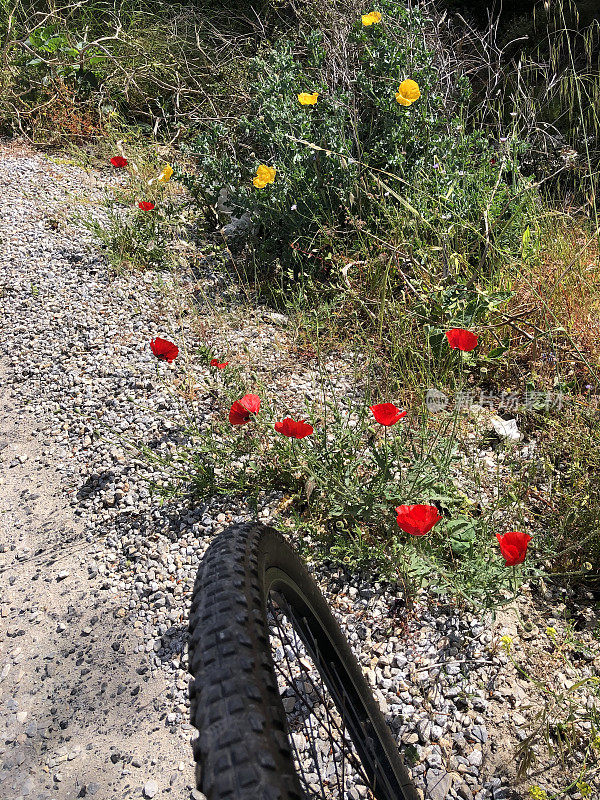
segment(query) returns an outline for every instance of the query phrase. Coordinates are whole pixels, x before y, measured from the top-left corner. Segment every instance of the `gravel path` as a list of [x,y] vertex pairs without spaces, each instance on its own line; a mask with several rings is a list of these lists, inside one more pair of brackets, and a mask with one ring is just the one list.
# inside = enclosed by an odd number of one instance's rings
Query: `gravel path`
[[[126,430],[123,420],[143,424],[133,401],[144,397],[153,366],[146,359],[140,374],[132,375],[125,365],[136,348],[146,351],[148,334],[155,331],[151,311],[158,303],[149,278],[111,283],[98,255],[87,247],[84,234],[63,227],[76,199],[98,197],[97,181],[78,168],[56,166],[41,157],[14,152],[6,146],[0,153],[1,217],[0,296],[4,356],[0,362],[0,481],[2,485],[0,525],[0,565],[2,585],[0,617],[0,796],[8,800],[21,797],[106,798],[167,794],[188,798],[194,785],[188,726],[180,724],[186,709],[176,707],[173,691],[178,682],[183,690],[188,683],[182,670],[156,668],[153,659],[158,631],[174,630],[181,651],[183,607],[174,615],[156,609],[146,617],[130,614],[132,599],[124,589],[125,563],[108,545],[115,540],[115,508],[122,498],[131,519],[145,499],[125,484],[127,467],[121,450],[93,436],[111,426]],[[98,510],[89,498],[100,497]]]
[[[160,502],[152,487],[167,487],[170,475],[156,462],[139,456],[139,444],[159,457],[175,452],[182,437],[183,405],[168,387],[177,368],[155,362],[147,344],[157,334],[184,345],[194,337],[182,291],[190,293],[187,279],[146,273],[114,277],[87,232],[72,222],[73,211],[102,215],[99,201],[116,176],[111,172],[93,174],[78,167],[0,145],[0,291],[1,319],[0,400],[5,411],[0,422],[0,567],[2,578],[0,627],[0,797],[12,800],[23,797],[50,798],[202,797],[194,788],[185,664],[187,606],[197,566],[212,536],[230,523],[252,518],[248,507],[221,497],[197,506],[182,498]],[[489,622],[448,607],[417,604],[408,615],[396,590],[320,569],[322,586],[340,618],[399,741],[412,749],[415,781],[431,799],[498,800],[514,797],[505,786],[515,767],[506,740],[488,734],[489,719],[510,716],[502,704],[518,702],[512,690],[498,691],[508,659],[493,644]],[[262,346],[281,354],[282,317],[273,314],[262,327]],[[259,313],[237,328],[238,345],[256,342]],[[259,517],[269,520],[280,498],[267,499]],[[196,412],[207,413],[209,401],[200,395]],[[304,385],[302,376],[287,376],[293,386]]]

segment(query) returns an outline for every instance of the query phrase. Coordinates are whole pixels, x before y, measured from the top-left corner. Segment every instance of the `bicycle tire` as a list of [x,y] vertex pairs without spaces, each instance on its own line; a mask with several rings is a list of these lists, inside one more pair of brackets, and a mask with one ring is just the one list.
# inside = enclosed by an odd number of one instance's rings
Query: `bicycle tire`
[[280,697],[269,640],[267,599],[273,591],[290,601],[309,633],[327,657],[327,664],[335,668],[338,694],[352,699],[352,729],[348,728],[359,754],[369,742],[369,752],[376,752],[379,762],[377,800],[417,800],[418,796],[400,756],[398,748],[351,649],[320,590],[295,551],[276,530],[258,523],[247,523],[230,527],[211,543],[197,572],[189,620],[189,653],[191,721],[200,733],[194,744],[197,786],[209,800],[304,800],[306,796],[295,767],[288,732],[286,714]]

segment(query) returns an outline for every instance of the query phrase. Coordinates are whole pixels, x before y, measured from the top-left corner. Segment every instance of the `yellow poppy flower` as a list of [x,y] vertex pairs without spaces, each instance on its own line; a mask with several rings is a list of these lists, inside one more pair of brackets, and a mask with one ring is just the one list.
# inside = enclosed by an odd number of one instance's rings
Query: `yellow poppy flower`
[[169,181],[173,173],[173,170],[171,166],[167,164],[163,169],[157,179],[161,183],[165,183]]
[[173,168],[167,164],[162,170],[158,177],[152,178],[148,181],[148,185],[152,185],[157,182],[160,183],[165,183],[169,181],[173,174]]
[[380,22],[381,20],[381,13],[374,11],[367,14],[362,15],[361,19],[363,26],[367,27]]
[[265,188],[266,185],[274,182],[276,171],[274,168],[264,165],[260,165],[257,169],[257,173],[253,180],[253,185],[257,188]]
[[419,98],[421,93],[418,85],[414,80],[406,79],[400,85],[398,91],[395,96],[396,101],[403,106],[409,106]]
[[313,105],[317,103],[318,96],[319,92],[315,92],[311,93],[303,92],[298,95],[298,99],[301,105]]

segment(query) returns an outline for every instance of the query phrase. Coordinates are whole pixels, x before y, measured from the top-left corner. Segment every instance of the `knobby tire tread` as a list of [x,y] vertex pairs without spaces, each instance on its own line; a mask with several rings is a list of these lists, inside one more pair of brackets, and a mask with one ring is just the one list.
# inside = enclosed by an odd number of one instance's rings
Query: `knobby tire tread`
[[[189,622],[189,653],[191,722],[200,732],[193,749],[197,765],[197,784],[209,800],[306,800],[296,771],[287,732],[286,716],[280,697],[270,648],[264,577],[267,569],[274,566],[286,570],[311,600],[342,658],[361,687],[361,698],[376,717],[383,738],[388,737],[388,746],[397,750],[354,655],[317,586],[302,561],[277,531],[259,523],[245,523],[230,527],[211,543],[198,570],[193,593]],[[407,800],[414,797],[406,774]]]

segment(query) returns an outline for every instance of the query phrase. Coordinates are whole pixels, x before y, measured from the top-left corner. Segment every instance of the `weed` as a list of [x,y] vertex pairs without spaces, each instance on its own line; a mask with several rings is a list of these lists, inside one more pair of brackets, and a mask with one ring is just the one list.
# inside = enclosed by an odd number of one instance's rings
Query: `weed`
[[[563,772],[573,777],[570,784],[561,790],[566,793],[571,788],[581,785],[595,784],[599,774],[598,769],[600,718],[600,679],[591,674],[588,668],[575,668],[569,659],[574,646],[571,629],[568,625],[565,634],[558,635],[555,628],[549,626],[546,631],[549,643],[542,670],[516,656],[509,641],[503,643],[505,651],[516,670],[538,692],[539,702],[529,713],[528,733],[517,746],[518,777],[522,779],[535,768],[541,749],[545,749],[553,763],[561,765]],[[548,669],[548,661],[552,662],[552,670]],[[549,680],[548,671],[554,677]]]

